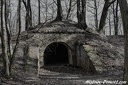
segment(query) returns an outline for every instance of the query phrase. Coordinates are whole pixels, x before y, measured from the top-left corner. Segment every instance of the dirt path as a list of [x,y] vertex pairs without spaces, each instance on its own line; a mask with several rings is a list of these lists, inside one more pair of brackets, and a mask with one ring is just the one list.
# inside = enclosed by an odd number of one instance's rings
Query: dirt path
[[40,77],[41,80],[45,82],[42,82],[42,83],[47,85],[48,84],[52,84],[57,85],[64,84],[62,85],[66,84],[70,84],[68,85],[76,84],[74,85],[79,84],[85,84],[85,79],[86,81],[85,75],[86,75],[84,70],[80,68],[70,67],[72,66],[57,65],[59,66],[55,65],[57,66],[47,66],[43,68],[42,67],[41,73],[42,73]]
[[[48,65],[50,66],[46,66],[42,68],[41,69],[40,76],[38,77],[30,75],[30,77],[25,77],[29,75],[26,75],[31,73],[23,74],[21,72],[19,76],[15,76],[12,78],[8,80],[6,79],[2,79],[0,83],[0,85],[90,85],[86,83],[88,82],[86,81],[91,80],[99,81],[110,80],[121,80],[122,78],[121,73],[120,75],[120,70],[118,73],[118,70],[109,72],[108,73],[104,73],[101,75],[102,74],[93,75],[86,73],[85,70],[81,69],[81,68],[65,65]],[[94,84],[97,85],[103,85],[101,84]],[[111,85],[109,84],[104,84],[107,85]],[[18,75],[18,71],[16,71],[17,73]],[[113,85],[115,84],[110,84]],[[116,74],[113,74],[114,73]]]
[[[119,80],[122,78],[118,76],[120,75],[119,74],[115,74],[115,75],[105,73],[101,75],[100,74],[94,75],[89,74],[85,73],[85,69],[84,71],[83,69],[70,66],[64,65],[49,65],[51,66],[46,66],[41,69],[41,72],[38,82],[38,84],[42,85],[90,85],[86,83],[88,82],[86,81],[91,80],[97,80],[95,81],[99,80],[97,81],[112,80],[110,81],[115,80]],[[34,84],[32,85],[36,85],[37,83],[36,81],[35,84],[33,83]],[[30,81],[27,83],[30,83],[31,80],[27,80]],[[101,85],[99,84],[94,84],[97,85]]]

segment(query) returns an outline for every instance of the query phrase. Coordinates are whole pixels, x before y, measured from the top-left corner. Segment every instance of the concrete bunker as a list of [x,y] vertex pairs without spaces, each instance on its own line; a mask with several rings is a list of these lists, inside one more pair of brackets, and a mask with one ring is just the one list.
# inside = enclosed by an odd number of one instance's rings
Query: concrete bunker
[[[41,24],[28,32],[23,32],[20,36],[20,48],[22,48],[28,46],[28,53],[26,51],[22,54],[27,54],[26,56],[28,56],[33,59],[37,60],[37,64],[35,61],[33,65],[38,66],[38,74],[40,74],[40,71],[41,67],[42,67],[49,64],[69,64],[74,66],[78,66],[83,68],[88,71],[95,69],[98,71],[103,71],[104,69],[103,63],[101,62],[102,58],[101,56],[97,55],[97,50],[99,48],[100,42],[97,42],[97,39],[100,39],[101,42],[102,38],[102,37],[99,36],[99,34],[92,33],[88,31],[87,33],[85,30],[83,30],[79,29],[73,25],[67,22],[52,22],[54,23],[47,24],[42,26]],[[31,60],[29,61],[33,63]],[[93,47],[95,46],[96,44],[96,47]],[[96,49],[94,48],[98,48]]]
[[69,62],[70,58],[71,56],[72,58],[71,54],[71,50],[67,44],[63,42],[54,42],[50,44],[45,48],[44,53],[44,65],[49,65],[64,64],[69,64],[70,60]]

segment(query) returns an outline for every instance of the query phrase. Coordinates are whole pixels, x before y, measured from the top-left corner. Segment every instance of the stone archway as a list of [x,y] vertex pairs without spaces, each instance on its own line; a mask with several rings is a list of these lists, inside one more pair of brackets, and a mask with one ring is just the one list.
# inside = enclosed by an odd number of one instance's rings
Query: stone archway
[[69,64],[69,61],[71,60],[69,60],[71,56],[69,55],[71,55],[70,52],[71,52],[70,49],[67,44],[66,44],[62,42],[54,42],[50,44],[46,47],[46,48],[44,52],[44,65],[51,65],[55,64],[53,65],[58,64]]

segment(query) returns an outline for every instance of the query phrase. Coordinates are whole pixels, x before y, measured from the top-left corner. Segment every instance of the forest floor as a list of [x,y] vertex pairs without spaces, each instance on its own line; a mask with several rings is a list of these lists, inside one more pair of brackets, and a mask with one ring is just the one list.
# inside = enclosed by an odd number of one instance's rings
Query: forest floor
[[[22,70],[23,66],[21,63],[17,63],[17,68],[19,69],[13,70],[13,76],[9,79],[5,79],[7,78],[0,77],[0,85],[91,85],[88,83],[95,83],[94,85],[102,85],[102,83],[100,84],[96,84],[97,83],[95,81],[99,82],[108,81],[117,81],[115,80],[121,81],[123,77],[123,67],[116,67],[116,69],[106,72],[99,74],[91,74],[85,73],[85,70],[81,68],[71,66],[67,65],[52,65],[46,66],[41,68],[40,76],[35,75],[36,70],[27,69],[30,70],[26,72]],[[108,39],[111,44],[115,46],[117,46],[123,49],[124,45],[123,47],[124,43],[123,36],[109,36]],[[115,84],[110,84],[110,82],[104,85],[113,85]],[[92,82],[89,82],[89,80],[92,80]],[[119,83],[118,85],[120,85]]]
[[[1,78],[1,85],[89,85],[89,80],[102,81],[102,82],[106,80],[109,81],[113,81],[117,80],[121,81],[122,79],[122,73],[120,68],[117,68],[120,70],[114,70],[110,72],[99,74],[94,74],[94,75],[86,73],[85,72],[83,69],[70,66],[62,65],[57,65],[53,66],[47,66],[41,69],[41,73],[39,77],[35,76],[33,76],[27,77],[31,74],[30,73],[26,73],[25,74],[23,73],[22,75],[22,70],[20,73],[20,70],[16,72],[13,77],[9,79]],[[101,85],[99,84],[94,84],[97,85]],[[110,84],[106,84],[104,85],[108,85]],[[15,75],[16,74],[18,73],[18,75]],[[92,83],[91,81],[90,83]],[[112,85],[114,85],[113,83]]]

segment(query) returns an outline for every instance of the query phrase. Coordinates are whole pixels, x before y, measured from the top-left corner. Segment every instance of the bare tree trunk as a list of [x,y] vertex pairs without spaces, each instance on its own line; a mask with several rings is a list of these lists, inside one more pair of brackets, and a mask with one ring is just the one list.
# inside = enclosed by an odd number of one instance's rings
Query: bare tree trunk
[[48,1],[46,0],[45,3],[45,7],[46,5],[45,10],[45,15],[46,13],[45,17],[46,15],[45,20],[46,22],[48,19]]
[[107,16],[108,9],[112,3],[113,3],[117,0],[114,0],[110,2],[110,0],[105,0],[105,2],[102,13],[100,21],[99,26],[98,32],[102,31],[105,25],[106,20]]
[[29,1],[29,19],[30,23],[29,21],[30,26],[28,27],[32,27],[32,12],[31,3]]
[[[1,33],[0,31],[1,36],[2,50],[3,63],[4,67],[4,73],[8,78],[11,74],[12,64],[14,59],[14,55],[12,55],[11,50],[13,49],[10,48],[11,44],[10,45],[11,38],[9,30],[8,24],[7,20],[8,18],[7,14],[8,16],[7,7],[6,9],[7,5],[6,6],[7,2],[6,4],[7,1],[5,0],[1,0]],[[16,47],[13,52],[14,54],[16,50]],[[19,28],[21,26],[19,23]]]
[[109,1],[110,0],[106,0],[104,5],[101,17],[99,27],[98,32],[100,32],[103,28],[105,26],[105,22],[107,17],[107,13],[109,6],[108,7]]
[[32,28],[32,16],[31,5],[30,0],[26,0],[28,1],[26,2],[23,0],[22,1],[25,7],[26,11],[26,17],[25,26],[25,30],[28,30],[31,26]]
[[25,2],[26,6],[26,17],[25,26],[25,30],[28,30],[29,28],[29,5],[27,3],[29,3],[30,0],[27,0],[27,2],[26,4]]
[[113,13],[114,25],[115,35],[118,35],[118,0],[117,0],[116,4],[116,8],[115,9],[115,4],[112,5]]
[[39,25],[41,21],[40,20],[41,16],[40,18],[40,0],[38,0],[38,23]]
[[109,9],[109,35],[111,35],[111,28],[112,30],[111,25],[111,13]]
[[[78,23],[78,27],[85,30],[87,28],[86,19],[85,14],[86,16],[86,0],[80,0],[82,1],[78,0],[77,1],[77,15]],[[82,8],[81,7],[82,4]],[[82,9],[82,11],[80,10]]]
[[81,21],[82,27],[84,30],[87,28],[86,19],[86,0],[81,0],[82,6],[82,13],[81,17],[82,17]]
[[80,0],[77,0],[77,15],[78,25],[80,25],[80,15],[81,11],[80,10]]
[[95,12],[95,16],[94,14],[95,20],[95,26],[97,30],[98,28],[98,11],[97,2],[98,1],[94,0]]
[[[114,25],[115,31],[115,35],[118,35],[118,20],[119,22],[118,17],[118,0],[117,1],[116,6],[116,10],[114,9],[113,11],[115,12],[114,15]],[[114,10],[115,10],[116,11],[114,11]]]
[[16,40],[16,44],[13,51],[12,56],[10,60],[10,67],[9,68],[11,73],[13,64],[15,58],[15,54],[17,49],[17,47],[19,43],[19,38],[21,31],[21,0],[18,0],[18,8],[17,13],[18,11],[17,18],[18,16],[17,23],[18,27],[17,25],[18,33],[18,35]]
[[72,4],[72,0],[70,0],[69,5],[68,13],[67,14],[66,19],[70,18],[69,17],[70,11],[71,13]]
[[8,54],[7,56],[8,52],[8,50],[7,52],[8,48],[7,45],[8,47],[8,45],[7,41],[8,43],[7,38],[6,23],[5,19],[6,20],[5,18],[7,17],[5,17],[6,15],[6,0],[1,0],[1,36],[2,50],[3,63],[4,61],[3,65],[4,63],[4,68],[5,74],[6,76],[10,76],[9,65],[10,64]]
[[26,14],[27,12],[26,16],[27,14],[27,19],[28,25],[27,23],[28,27],[27,29],[29,29],[31,26],[32,28],[32,18],[31,5],[30,0],[27,0],[27,7]]
[[9,15],[8,6],[7,7],[8,3],[8,0],[5,0],[5,27],[6,25],[5,29],[6,27],[7,38],[7,42],[8,46],[6,47],[9,49],[7,49],[9,60],[11,57],[11,37],[9,27],[9,26],[8,22],[9,24],[8,19]]
[[119,2],[121,13],[123,24],[124,34],[125,44],[124,51],[125,49],[125,54],[124,63],[125,61],[124,66],[124,80],[127,81],[127,84],[124,85],[128,85],[128,22],[127,24],[128,20],[128,10],[127,12],[128,8],[127,1],[125,0],[119,0]]
[[61,0],[57,0],[57,16],[55,20],[53,21],[62,21],[62,11]]

